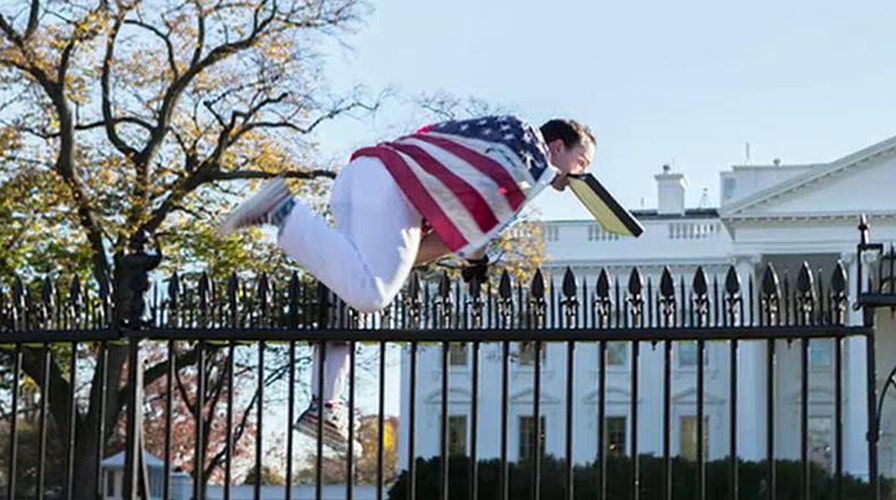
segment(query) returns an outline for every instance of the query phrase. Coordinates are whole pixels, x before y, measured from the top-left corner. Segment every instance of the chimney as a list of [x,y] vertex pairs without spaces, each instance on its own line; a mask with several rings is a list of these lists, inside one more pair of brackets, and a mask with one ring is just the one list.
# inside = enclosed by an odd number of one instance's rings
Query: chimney
[[685,191],[687,184],[686,180],[683,174],[671,172],[671,168],[668,164],[663,166],[663,172],[655,176],[657,182],[658,192],[658,214],[670,214],[683,215],[685,211],[684,205]]

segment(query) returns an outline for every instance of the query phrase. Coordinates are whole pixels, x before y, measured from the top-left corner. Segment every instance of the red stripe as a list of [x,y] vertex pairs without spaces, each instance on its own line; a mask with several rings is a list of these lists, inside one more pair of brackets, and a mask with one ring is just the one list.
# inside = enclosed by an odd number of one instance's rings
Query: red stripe
[[422,148],[415,145],[392,143],[389,146],[411,157],[425,171],[439,179],[452,193],[474,219],[482,232],[486,233],[495,227],[499,223],[487,202],[477,190],[463,179],[438,161]]
[[404,193],[419,212],[425,215],[433,229],[451,251],[456,251],[464,247],[468,242],[430,195],[398,153],[382,145],[360,149],[353,154],[351,159],[364,156],[377,158],[381,161]]
[[519,188],[513,178],[507,171],[505,167],[495,160],[476,151],[446,139],[428,134],[416,134],[409,137],[425,141],[442,148],[462,159],[490,178],[506,191],[502,191],[513,210],[517,209],[525,202],[525,196]]

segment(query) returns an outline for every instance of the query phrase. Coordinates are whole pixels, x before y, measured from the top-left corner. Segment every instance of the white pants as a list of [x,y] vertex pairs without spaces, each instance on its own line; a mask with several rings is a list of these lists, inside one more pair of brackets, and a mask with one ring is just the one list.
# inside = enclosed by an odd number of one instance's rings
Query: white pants
[[392,177],[378,159],[362,157],[351,162],[337,175],[330,198],[330,207],[335,220],[335,227],[330,227],[324,219],[299,201],[285,221],[278,244],[287,254],[352,307],[362,312],[375,312],[387,306],[402,288],[412,269],[420,246],[422,217],[406,198]]
[[[299,201],[285,221],[278,242],[280,247],[306,270],[351,306],[361,312],[373,312],[383,309],[395,298],[410,274],[420,246],[422,217],[406,198],[390,174],[378,159],[362,157],[351,162],[337,175],[330,198],[330,206],[336,225],[331,228],[325,219]],[[348,350],[344,345],[328,343],[325,365],[324,401],[339,397],[347,370]],[[317,377],[319,356],[314,355],[313,377]],[[317,391],[316,379],[312,384],[312,392]]]

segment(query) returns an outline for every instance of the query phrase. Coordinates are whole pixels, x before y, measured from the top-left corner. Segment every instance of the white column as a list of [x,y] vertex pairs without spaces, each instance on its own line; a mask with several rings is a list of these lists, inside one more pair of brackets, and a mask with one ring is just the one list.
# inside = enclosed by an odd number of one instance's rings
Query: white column
[[[765,458],[765,438],[767,426],[765,418],[766,406],[766,382],[765,363],[766,347],[763,341],[740,341],[738,349],[737,384],[737,436],[738,456],[746,460],[758,461]],[[749,279],[754,278],[754,291],[758,288],[756,267],[761,263],[761,255],[736,256],[733,262],[740,277],[742,286],[742,296],[746,302],[744,310],[745,320],[749,317]]]
[[[867,397],[867,364],[866,339],[862,337],[853,337],[845,340],[844,379],[844,471],[868,480],[868,443],[866,437],[868,426]],[[862,310],[854,310],[852,306],[855,298],[857,267],[857,261],[854,253],[844,253],[839,257],[847,270],[849,297],[847,313],[848,325],[862,325]]]

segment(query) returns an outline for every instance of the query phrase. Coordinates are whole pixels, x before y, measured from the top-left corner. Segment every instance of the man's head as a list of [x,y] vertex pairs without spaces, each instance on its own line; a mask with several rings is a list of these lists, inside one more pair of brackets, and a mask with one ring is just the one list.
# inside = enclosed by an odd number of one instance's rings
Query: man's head
[[565,119],[552,119],[540,127],[541,133],[548,147],[551,164],[560,170],[560,174],[552,181],[553,188],[563,190],[568,183],[567,175],[571,174],[575,175],[583,173],[593,160],[596,139],[588,127],[573,120]]

